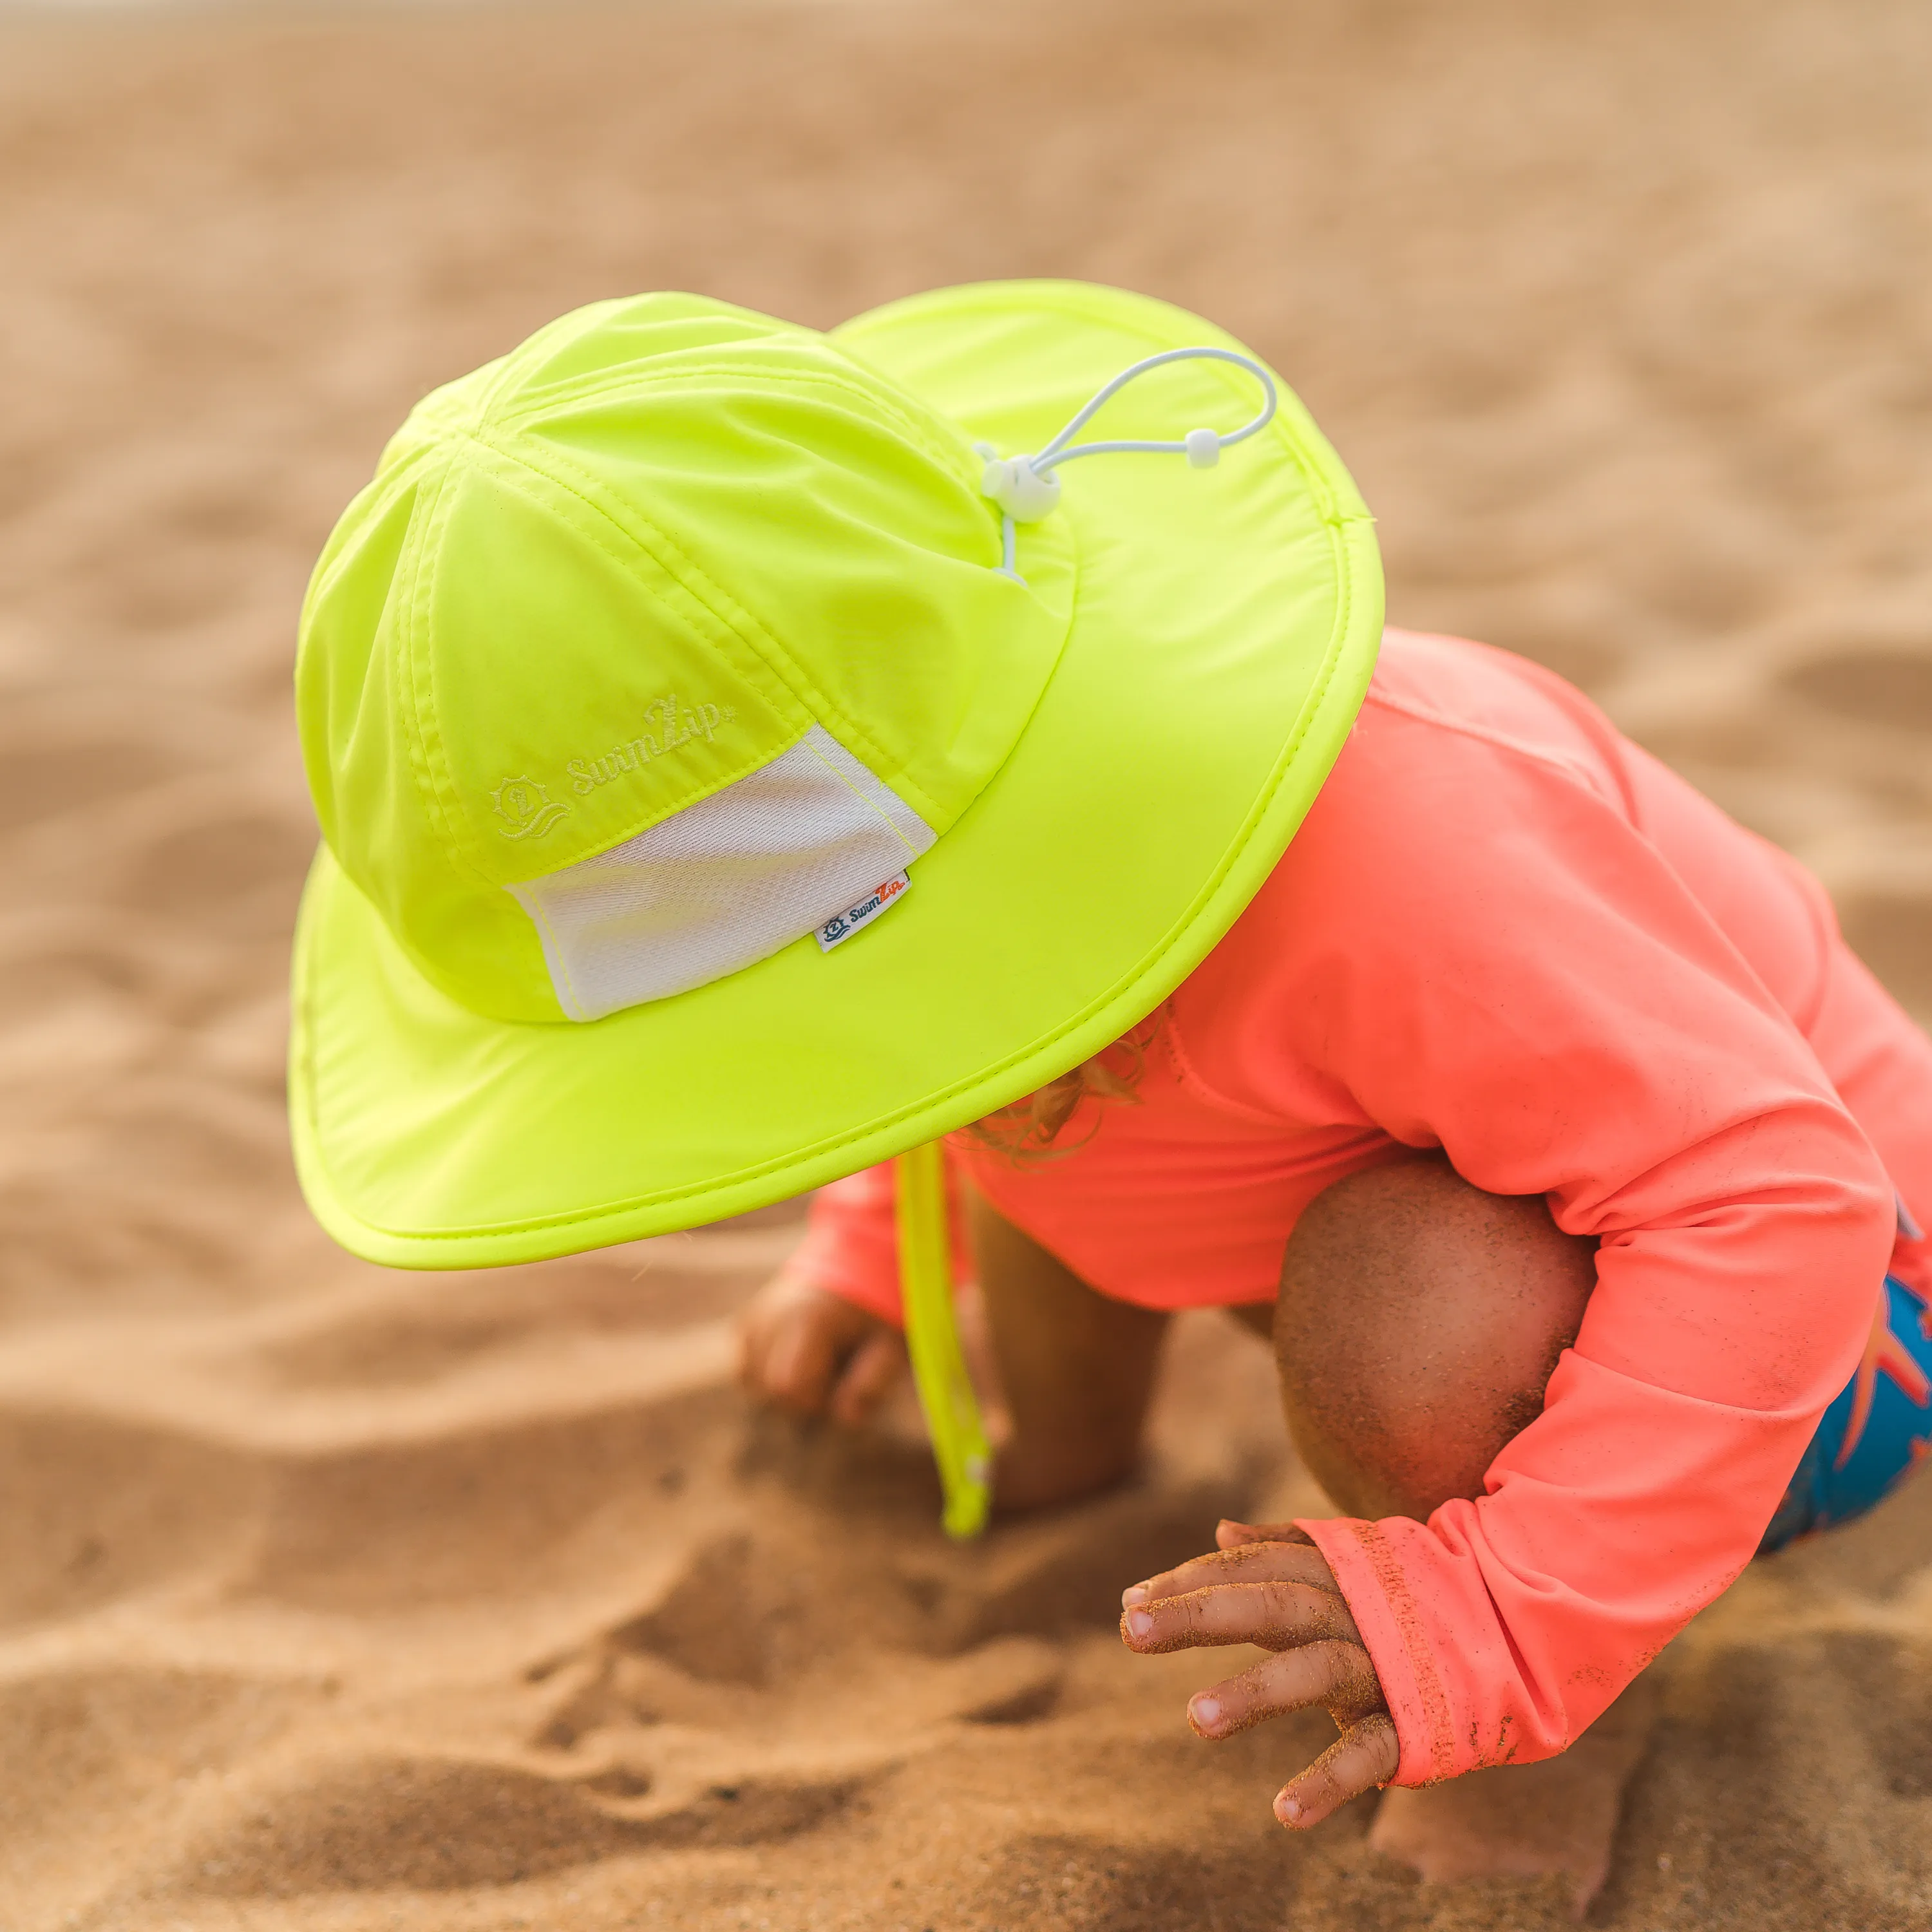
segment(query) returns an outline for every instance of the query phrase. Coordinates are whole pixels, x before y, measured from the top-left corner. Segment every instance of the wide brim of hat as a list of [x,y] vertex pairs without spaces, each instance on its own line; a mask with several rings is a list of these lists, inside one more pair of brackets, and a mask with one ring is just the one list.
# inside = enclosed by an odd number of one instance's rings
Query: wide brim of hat
[[[1096,457],[1068,466],[1060,510],[1078,560],[1072,620],[1060,662],[1013,752],[960,820],[911,870],[912,889],[874,924],[826,955],[809,936],[728,979],[592,1023],[509,1024],[471,1012],[425,980],[325,847],[308,883],[296,937],[290,1094],[296,1165],[312,1209],[339,1242],[368,1259],[409,1268],[470,1267],[530,1261],[696,1226],[795,1195],[952,1130],[1030,1091],[1103,1048],[1156,1009],[1225,934],[1283,853],[1345,741],[1371,674],[1382,621],[1381,576],[1370,522],[1346,472],[1287,392],[1274,424],[1204,472],[1172,457]],[[1038,448],[1103,382],[1144,355],[1192,344],[1238,346],[1214,326],[1162,302],[1081,284],[1021,282],[947,289],[870,313],[836,332],[847,347],[1005,452]],[[1207,391],[1217,428],[1240,423],[1256,400],[1253,378],[1228,364],[1188,363],[1124,391],[1091,434],[1176,436]]]

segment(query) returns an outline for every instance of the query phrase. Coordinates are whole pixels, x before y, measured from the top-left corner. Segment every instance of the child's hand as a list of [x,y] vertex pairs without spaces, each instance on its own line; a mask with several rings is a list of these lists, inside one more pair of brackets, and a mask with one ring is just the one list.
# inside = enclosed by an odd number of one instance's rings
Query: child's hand
[[739,1318],[740,1381],[753,1396],[804,1418],[825,1416],[847,1426],[857,1426],[869,1417],[908,1366],[903,1340],[891,1326],[850,1301],[797,1276],[782,1274],[761,1288]]
[[1121,1636],[1130,1648],[1147,1654],[1199,1646],[1252,1642],[1275,1653],[1256,1666],[1193,1696],[1187,1709],[1190,1724],[1204,1738],[1226,1738],[1276,1715],[1318,1704],[1328,1708],[1342,1736],[1276,1795],[1274,1814],[1285,1826],[1302,1829],[1319,1822],[1347,1800],[1389,1780],[1399,1766],[1399,1743],[1373,1665],[1328,1565],[1306,1537],[1288,1525],[1253,1526],[1223,1522],[1216,1535],[1221,1549],[1124,1592]]

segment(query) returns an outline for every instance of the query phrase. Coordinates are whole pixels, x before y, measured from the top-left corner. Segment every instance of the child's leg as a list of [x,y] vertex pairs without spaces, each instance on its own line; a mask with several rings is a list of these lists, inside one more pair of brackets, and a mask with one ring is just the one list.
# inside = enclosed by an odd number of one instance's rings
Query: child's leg
[[[1304,1215],[1288,1246],[1274,1329],[1285,1412],[1296,1446],[1337,1506],[1357,1516],[1427,1515],[1443,1500],[1480,1494],[1484,1472],[1504,1444],[1539,1412],[1556,1356],[1574,1338],[1594,1279],[1593,1244],[1562,1234],[1540,1199],[1491,1197],[1468,1185],[1442,1162],[1420,1161],[1355,1175],[1324,1192]],[[1623,1788],[1641,1753],[1648,1728],[1649,1686],[1641,1678],[1566,1754],[1543,1764],[1477,1772],[1436,1788],[1386,1791],[1370,1834],[1377,1849],[1437,1880],[1508,1874],[1566,1874],[1580,1912],[1604,1882]]]
[[1167,1316],[1102,1296],[976,1196],[971,1200],[971,1230],[993,1348],[1013,1430],[995,1472],[994,1494],[1000,1507],[1022,1509],[1066,1502],[1107,1487],[1130,1474],[1137,1458]]
[[[1537,1413],[1558,1353],[1574,1337],[1594,1276],[1592,1245],[1559,1234],[1540,1202],[1485,1196],[1439,1162],[1420,1160],[1351,1178],[1326,1190],[1305,1214],[1288,1247],[1274,1330],[1289,1429],[1300,1452],[1339,1506],[1357,1515],[1426,1514],[1448,1496],[1479,1494],[1482,1474],[1500,1448]],[[973,1238],[994,1352],[1014,1428],[995,1487],[1002,1504],[1021,1509],[1090,1494],[1128,1474],[1136,1457],[1167,1316],[1101,1295],[976,1196],[970,1202]]]
[[1273,1331],[1286,1420],[1298,1451],[1340,1510],[1369,1520],[1397,1514],[1423,1519],[1450,1497],[1480,1496],[1484,1472],[1503,1446],[1541,1411],[1546,1386],[1561,1350],[1574,1340],[1594,1280],[1594,1245],[1556,1229],[1540,1197],[1502,1198],[1480,1192],[1439,1160],[1420,1160],[1352,1176],[1324,1191],[1304,1213],[1287,1247]]

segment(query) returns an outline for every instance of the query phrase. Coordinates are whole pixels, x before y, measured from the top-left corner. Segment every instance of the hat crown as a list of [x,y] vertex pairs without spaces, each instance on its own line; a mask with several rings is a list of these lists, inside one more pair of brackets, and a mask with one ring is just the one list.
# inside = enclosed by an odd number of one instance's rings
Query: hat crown
[[324,549],[305,602],[297,679],[304,754],[324,835],[341,865],[428,977],[472,1010],[507,1018],[559,1019],[567,1012],[524,885],[604,855],[825,736],[937,836],[949,828],[1004,760],[1052,671],[1066,631],[1066,598],[1051,566],[1026,585],[999,574],[1000,533],[966,433],[823,337],[724,304],[663,294],[596,304],[552,323],[503,358],[430,394],[412,412]]

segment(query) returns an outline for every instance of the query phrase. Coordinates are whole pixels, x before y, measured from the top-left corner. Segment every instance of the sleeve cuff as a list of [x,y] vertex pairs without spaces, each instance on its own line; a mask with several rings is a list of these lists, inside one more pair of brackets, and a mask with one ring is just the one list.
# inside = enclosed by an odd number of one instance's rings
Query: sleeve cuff
[[1458,1774],[1450,1704],[1430,1646],[1426,1618],[1412,1596],[1396,1552],[1375,1522],[1356,1519],[1298,1520],[1295,1526],[1310,1536],[1333,1571],[1375,1666],[1397,1733],[1401,1755],[1393,1784],[1412,1787],[1429,1785]]
[[904,1324],[896,1254],[887,1265],[862,1251],[863,1245],[846,1238],[844,1229],[814,1223],[786,1264],[784,1273],[846,1299],[897,1329]]

